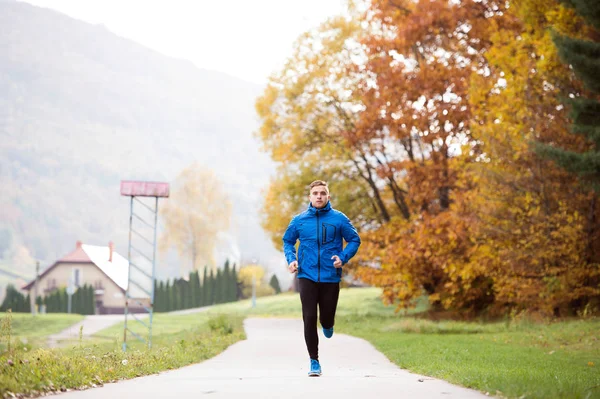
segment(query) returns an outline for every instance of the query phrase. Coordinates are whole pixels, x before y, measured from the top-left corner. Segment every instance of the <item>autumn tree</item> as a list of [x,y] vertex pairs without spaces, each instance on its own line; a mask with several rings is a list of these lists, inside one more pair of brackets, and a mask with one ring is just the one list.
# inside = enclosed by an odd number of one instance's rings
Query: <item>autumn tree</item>
[[483,55],[489,45],[485,33],[488,25],[501,23],[504,6],[491,1],[373,1],[366,15],[372,32],[364,41],[367,57],[365,78],[357,87],[365,107],[360,114],[356,129],[348,133],[352,141],[370,146],[378,156],[378,176],[389,183],[387,193],[393,200],[395,217],[379,228],[365,233],[359,257],[363,264],[354,272],[361,280],[383,287],[386,301],[408,306],[425,293],[434,309],[454,309],[473,314],[483,311],[493,300],[491,281],[485,270],[468,262],[474,251],[472,216],[468,198],[475,185],[473,176],[464,171],[481,156],[479,140],[472,135],[469,99],[470,82],[473,76],[485,73],[487,66]]
[[475,76],[471,83],[470,100],[475,122],[472,128],[483,144],[482,160],[471,168],[477,179],[477,193],[473,197],[472,206],[475,212],[477,252],[470,259],[484,269],[493,278],[494,308],[498,313],[528,311],[551,315],[568,315],[593,303],[593,298],[598,296],[598,288],[593,286],[599,269],[586,260],[586,248],[590,241],[586,234],[585,216],[590,200],[589,194],[567,173],[550,161],[537,156],[531,143],[536,141],[553,144],[579,152],[589,146],[584,140],[568,133],[568,119],[559,93],[576,89],[569,70],[559,61],[549,28],[573,32],[578,29],[573,13],[554,1],[528,0],[512,4],[506,16],[510,22],[504,26],[493,26],[489,37],[492,43],[486,54],[491,76]]
[[171,247],[175,247],[181,257],[189,259],[193,270],[198,270],[206,265],[215,266],[214,252],[218,241],[219,233],[227,231],[229,227],[231,212],[231,204],[224,189],[222,182],[215,176],[214,172],[196,163],[183,170],[172,185],[170,197],[161,210],[161,216],[163,220],[164,229],[160,242],[160,247],[163,252]]
[[265,280],[265,270],[262,266],[255,264],[250,264],[241,267],[237,275],[238,282],[240,285],[242,298],[250,298],[252,295],[252,288],[254,283],[257,297],[272,295],[275,293],[274,289]]
[[349,64],[359,63],[363,52],[357,40],[362,31],[357,13],[351,13],[351,17],[331,19],[318,28],[301,36],[296,43],[295,52],[281,71],[270,77],[268,86],[256,103],[256,109],[263,123],[257,133],[265,149],[278,164],[278,171],[267,192],[263,216],[263,225],[272,235],[276,247],[281,247],[281,236],[292,215],[301,211],[308,203],[308,184],[317,178],[329,181],[334,203],[337,208],[341,209],[359,226],[390,220],[376,172],[376,162],[371,159],[367,149],[354,147],[345,139],[345,132],[351,129],[356,120],[356,109],[362,106],[356,99],[353,91],[358,81],[357,76],[347,74]]

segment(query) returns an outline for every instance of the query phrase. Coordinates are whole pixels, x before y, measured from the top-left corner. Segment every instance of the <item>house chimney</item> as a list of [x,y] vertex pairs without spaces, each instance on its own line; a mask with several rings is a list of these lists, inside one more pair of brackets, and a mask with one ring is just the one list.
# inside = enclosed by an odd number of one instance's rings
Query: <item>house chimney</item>
[[109,262],[112,262],[114,247],[114,245],[112,241],[110,241],[108,247],[109,245]]
[[82,244],[82,242],[78,240],[76,243],[76,249],[77,249],[81,248]]

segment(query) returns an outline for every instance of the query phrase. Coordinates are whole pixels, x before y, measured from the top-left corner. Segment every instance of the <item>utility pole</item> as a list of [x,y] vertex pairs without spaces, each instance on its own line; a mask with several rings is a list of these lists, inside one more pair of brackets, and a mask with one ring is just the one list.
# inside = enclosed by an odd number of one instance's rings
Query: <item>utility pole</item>
[[32,315],[35,315],[40,311],[36,308],[37,304],[38,291],[39,277],[39,270],[40,266],[39,261],[36,261],[36,265],[35,278],[34,288],[33,303],[30,304],[31,306]]
[[252,280],[252,308],[255,308],[256,306],[256,280],[255,273],[253,273]]

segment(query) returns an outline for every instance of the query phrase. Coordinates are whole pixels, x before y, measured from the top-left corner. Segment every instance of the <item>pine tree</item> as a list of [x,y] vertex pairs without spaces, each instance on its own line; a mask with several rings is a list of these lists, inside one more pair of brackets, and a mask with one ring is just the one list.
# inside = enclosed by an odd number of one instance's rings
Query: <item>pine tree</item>
[[168,312],[172,310],[172,292],[170,280],[167,280],[166,284],[165,285],[165,306],[164,310]]
[[238,285],[236,265],[234,263],[232,270],[232,297],[232,301],[237,301],[240,297]]
[[31,311],[31,294],[28,294],[25,300],[25,307],[24,311],[30,313]]
[[83,298],[82,293],[83,295],[83,287],[78,287],[71,297],[71,312],[74,314],[83,314],[80,309],[79,306]]
[[215,303],[222,303],[223,301],[222,295],[223,289],[223,275],[221,269],[218,269],[216,275],[215,288]]
[[14,312],[22,312],[26,311],[25,296],[20,292],[11,284],[9,284],[6,289],[6,294],[3,302],[0,307],[0,311],[5,311],[10,309]]
[[89,290],[88,313],[90,315],[92,315],[96,313],[96,306],[95,291],[94,287],[90,285],[88,289]]
[[230,296],[230,282],[231,276],[230,269],[229,260],[226,260],[223,270],[222,275],[223,280],[222,285],[222,302],[229,302],[231,301]]
[[203,274],[202,285],[202,306],[206,306],[210,304],[208,302],[209,300],[209,291],[208,276],[207,267],[205,266]]
[[193,307],[197,307],[201,306],[201,293],[200,280],[199,271],[196,270],[193,274]]
[[158,280],[155,280],[155,286],[154,297],[152,307],[153,312],[160,312],[161,300],[161,284],[162,282]]
[[42,306],[44,302],[42,296],[39,296],[36,298],[37,312],[40,312],[41,310],[41,304]]
[[182,308],[182,298],[181,287],[179,279],[174,279],[172,289],[173,287],[174,301],[174,310],[181,310]]
[[207,305],[211,305],[215,304],[215,279],[213,273],[211,269],[208,279],[208,284],[207,301]]
[[[596,192],[600,192],[600,102],[594,98],[576,97],[570,101],[571,110],[570,115],[573,122],[571,132],[584,135],[595,147],[587,152],[580,153],[546,144],[537,143],[536,150],[539,154],[553,160],[559,165],[570,172],[578,175],[590,183]],[[553,40],[558,50],[559,55],[564,62],[571,65],[576,76],[593,95],[600,94],[600,39],[594,40],[582,40],[558,34],[554,34]],[[600,28],[600,3],[596,0],[568,0],[564,1],[574,7],[575,11],[599,32]]]
[[271,278],[269,283],[272,288],[274,289],[276,295],[277,294],[281,293],[281,290],[279,282],[277,277],[274,273],[273,276]]

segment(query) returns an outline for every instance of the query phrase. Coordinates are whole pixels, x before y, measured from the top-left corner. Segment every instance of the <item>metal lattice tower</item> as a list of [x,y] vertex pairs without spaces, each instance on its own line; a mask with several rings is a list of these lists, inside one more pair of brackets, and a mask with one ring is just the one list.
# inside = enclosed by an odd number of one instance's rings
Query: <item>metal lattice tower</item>
[[[127,344],[127,332],[131,334],[150,348],[152,344],[152,328],[155,288],[157,231],[158,211],[158,199],[169,197],[169,187],[168,183],[129,181],[121,181],[121,195],[130,197],[129,239],[128,252],[128,279],[125,303],[125,315],[122,350],[126,352]],[[147,330],[147,337],[135,332],[128,324],[129,317]],[[143,201],[141,197],[154,198],[153,207]],[[149,316],[147,321],[142,320],[142,318],[135,313]]]

